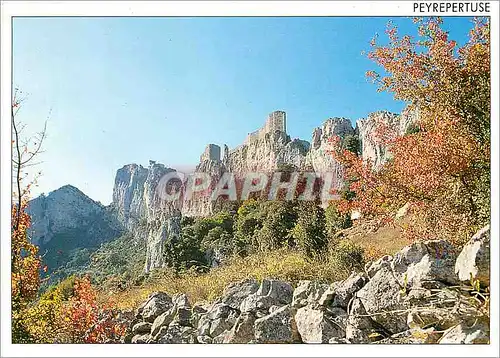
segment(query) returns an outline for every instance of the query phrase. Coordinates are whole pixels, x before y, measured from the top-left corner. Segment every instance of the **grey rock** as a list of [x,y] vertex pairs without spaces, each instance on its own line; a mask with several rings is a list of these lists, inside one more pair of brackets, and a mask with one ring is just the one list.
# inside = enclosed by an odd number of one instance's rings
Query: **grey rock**
[[269,311],[270,307],[277,304],[276,300],[269,296],[260,296],[256,294],[252,294],[243,300],[240,306],[240,310],[242,313],[245,312],[264,313],[265,316]]
[[401,275],[405,273],[410,265],[415,264],[420,262],[424,256],[428,255],[428,251],[424,244],[420,242],[413,243],[415,244],[407,246],[401,250],[395,255],[391,261],[391,267],[394,272]]
[[[467,317],[457,313],[455,305],[459,299],[459,295],[456,291],[445,288],[441,288],[436,292],[430,292],[429,290],[421,295],[418,299],[414,298],[410,300],[412,309],[408,312],[407,319],[407,325],[411,328],[421,328],[433,326],[441,331],[457,325]],[[416,289],[412,289],[409,296],[413,294]]]
[[212,305],[207,313],[201,316],[198,322],[197,329],[197,336],[208,336],[215,338],[225,331],[229,331],[233,327],[239,315],[239,311],[234,309],[227,305],[219,302]]
[[215,344],[222,344],[226,340],[229,333],[230,332],[226,330],[224,331],[212,339],[212,343]]
[[346,308],[353,295],[363,287],[365,283],[365,278],[360,274],[352,273],[347,279],[341,282],[336,283],[329,287],[329,289],[325,291],[321,298],[319,300],[319,304],[323,306],[329,306]]
[[157,342],[161,344],[174,344],[197,343],[196,336],[196,330],[191,327],[185,327],[175,323],[171,323],[166,330],[164,335],[158,338]]
[[169,295],[163,292],[159,292],[157,291],[149,294],[147,298],[144,302],[140,304],[136,310],[136,317],[141,317],[145,306],[153,299],[158,299],[162,301],[169,301],[172,305],[172,301]]
[[293,294],[293,289],[290,284],[277,280],[264,279],[256,292],[243,299],[240,305],[239,310],[242,312],[254,312],[259,317],[265,316],[269,313],[269,309],[273,306],[283,306],[292,302]]
[[395,273],[402,284],[408,286],[424,287],[433,288],[441,282],[453,285],[459,283],[454,271],[456,256],[455,248],[449,243],[443,240],[434,240],[423,242],[415,243],[405,248],[397,253],[392,263],[392,267]]
[[258,290],[259,284],[256,280],[252,279],[247,279],[240,282],[232,284],[226,289],[223,295],[222,299],[222,303],[227,305],[234,309],[238,309],[245,298],[254,293]]
[[290,306],[286,305],[267,316],[257,319],[254,324],[255,334],[255,343],[291,343],[297,340],[296,328]]
[[215,303],[210,309],[207,313],[207,315],[208,319],[213,320],[221,318],[226,318],[234,314],[235,310],[231,306],[221,303]]
[[408,329],[406,322],[406,314],[399,312],[407,308],[404,303],[401,297],[401,287],[399,282],[395,277],[391,270],[387,268],[383,268],[377,272],[365,286],[356,294],[368,314],[373,315],[372,319],[380,324],[392,333],[404,331]]
[[183,294],[176,294],[172,297],[172,301],[175,306],[177,307],[181,307],[189,309],[191,308],[187,295],[182,293]]
[[299,282],[297,286],[293,292],[292,307],[297,309],[312,303],[318,302],[321,297],[325,291],[329,288],[329,285],[321,283],[314,281],[304,280]]
[[166,326],[162,326],[157,329],[154,335],[152,332],[151,336],[152,336],[151,342],[155,343],[159,342],[157,341],[166,334],[168,330],[168,325]]
[[186,307],[180,306],[182,307],[177,307],[176,312],[174,319],[174,321],[178,322],[180,325],[185,326],[192,326],[192,324],[191,320],[192,316],[191,309]]
[[280,306],[274,305],[269,308],[269,312],[270,314],[274,312],[279,309],[280,309]]
[[271,298],[278,304],[284,305],[292,303],[293,293],[293,288],[289,283],[277,280],[269,279],[264,279],[256,293],[256,295],[261,296],[266,296]]
[[334,320],[335,316],[331,317],[328,313],[321,309],[309,306],[305,306],[297,310],[295,316],[295,320],[300,337],[304,343],[328,343],[329,340],[334,337],[341,338],[345,338],[345,328]]
[[256,316],[251,312],[245,312],[240,315],[237,319],[234,325],[230,331],[226,335],[224,339],[223,343],[248,343],[254,339],[254,323],[256,320]]
[[345,338],[332,337],[329,341],[328,343],[331,344],[347,344],[351,343]]
[[489,286],[490,278],[490,226],[488,225],[477,232],[463,248],[457,258],[455,266],[455,272],[458,276],[459,280],[469,282],[471,277],[475,280],[479,280],[480,284],[485,286]]
[[369,343],[384,337],[383,335],[383,331],[377,328],[377,324],[369,317],[360,299],[356,298],[351,305],[346,327],[346,339],[351,343],[359,344],[360,343]]
[[211,320],[210,326],[209,335],[214,338],[218,336],[224,332],[230,330],[236,322],[237,318],[237,316],[231,316],[233,317],[222,318],[218,318],[212,321]]
[[199,322],[198,320],[197,331],[199,336],[209,336],[210,331],[211,321],[205,314],[204,316],[200,317]]
[[148,322],[140,322],[133,326],[132,331],[135,335],[138,335],[148,333],[148,335],[151,331],[152,324]]
[[205,336],[197,336],[197,339],[198,343],[205,344],[209,344],[213,343],[213,339],[209,336],[203,335]]
[[478,322],[473,327],[469,327],[465,324],[460,324],[446,331],[443,335],[439,341],[440,344],[489,344],[490,340],[489,336],[490,334],[489,325],[483,322]]
[[158,316],[154,321],[151,328],[151,332],[152,336],[156,336],[162,327],[167,326],[172,322],[175,316],[175,311],[174,306],[167,311]]
[[372,263],[367,263],[365,270],[367,274],[370,278],[374,276],[375,275],[377,271],[384,267],[390,267],[393,259],[393,257],[389,255],[385,255],[376,261]]
[[131,339],[131,343],[136,344],[145,344],[150,342],[151,338],[152,337],[148,334],[144,334],[140,335],[136,335]]
[[205,304],[201,304],[197,303],[192,307],[191,314],[191,324],[193,327],[197,327],[200,320],[202,316],[206,315],[207,312],[210,307],[209,305]]
[[172,308],[173,304],[171,298],[167,294],[160,292],[152,294],[143,308],[141,309],[140,313],[145,321],[152,323],[158,316]]

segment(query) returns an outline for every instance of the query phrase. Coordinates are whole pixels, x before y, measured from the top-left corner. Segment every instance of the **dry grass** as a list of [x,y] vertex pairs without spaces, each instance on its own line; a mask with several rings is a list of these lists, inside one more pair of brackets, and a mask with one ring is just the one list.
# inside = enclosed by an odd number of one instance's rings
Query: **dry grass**
[[357,223],[352,227],[343,231],[343,237],[362,247],[365,251],[365,257],[368,261],[377,259],[385,255],[393,255],[404,247],[410,244],[407,240],[403,238],[401,229],[389,225],[383,226],[375,230],[369,221],[366,221]]
[[222,294],[225,287],[232,283],[247,278],[253,278],[260,281],[265,278],[279,279],[295,284],[300,280],[322,280],[328,282],[332,282],[346,277],[350,272],[342,272],[329,262],[321,259],[313,260],[308,259],[301,253],[282,249],[270,252],[251,255],[245,258],[235,258],[223,266],[214,269],[205,274],[189,273],[177,275],[168,270],[157,271],[154,277],[139,287],[134,287],[122,292],[116,292],[102,293],[102,295],[111,297],[120,309],[133,309],[146,299],[151,292],[162,291],[170,294],[185,293],[189,298],[191,302],[211,301]]

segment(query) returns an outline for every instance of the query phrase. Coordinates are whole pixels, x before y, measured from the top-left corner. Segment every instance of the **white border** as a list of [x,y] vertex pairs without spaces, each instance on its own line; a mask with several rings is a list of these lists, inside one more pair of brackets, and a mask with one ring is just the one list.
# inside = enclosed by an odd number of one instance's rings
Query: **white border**
[[[438,356],[443,357],[488,356],[497,357],[499,352],[498,336],[499,270],[498,260],[499,246],[499,190],[498,186],[499,172],[499,71],[499,2],[490,1],[491,12],[492,56],[492,159],[492,219],[491,266],[491,335],[492,345],[458,346],[414,345],[410,346],[394,345],[389,346],[371,345],[244,345],[153,345],[11,345],[10,340],[10,273],[7,264],[10,260],[10,198],[10,188],[5,184],[10,182],[10,130],[11,36],[11,19],[12,15],[37,16],[224,16],[409,16],[433,14],[413,14],[413,1],[273,1],[265,2],[207,1],[183,2],[136,1],[132,2],[102,1],[46,2],[11,1],[1,3],[1,119],[1,183],[1,225],[2,269],[1,304],[2,320],[1,356],[48,356],[55,357],[78,356],[121,356],[125,357],[142,356],[211,356],[215,357],[244,356],[363,356],[386,357]],[[476,15],[471,13],[454,14],[466,17]],[[450,13],[442,16],[454,16]]]

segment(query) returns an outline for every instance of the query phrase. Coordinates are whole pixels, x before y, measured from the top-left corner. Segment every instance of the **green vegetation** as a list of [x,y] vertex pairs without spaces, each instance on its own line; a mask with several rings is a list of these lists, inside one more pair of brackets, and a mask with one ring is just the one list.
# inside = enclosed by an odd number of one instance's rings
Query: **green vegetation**
[[361,142],[358,135],[347,135],[343,138],[342,143],[343,147],[347,150],[357,155],[361,153]]

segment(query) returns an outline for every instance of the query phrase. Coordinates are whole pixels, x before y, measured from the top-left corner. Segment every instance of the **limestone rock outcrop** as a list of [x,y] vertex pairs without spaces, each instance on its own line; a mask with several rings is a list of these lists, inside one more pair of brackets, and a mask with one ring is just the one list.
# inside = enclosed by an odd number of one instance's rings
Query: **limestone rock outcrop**
[[490,270],[490,226],[488,225],[476,233],[465,246],[456,261],[455,270],[461,282],[462,281],[479,280],[480,284],[488,286],[489,284]]

